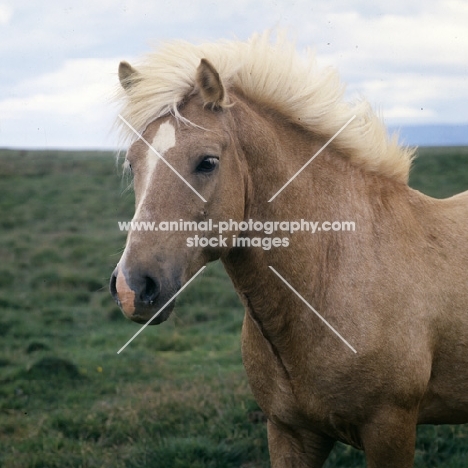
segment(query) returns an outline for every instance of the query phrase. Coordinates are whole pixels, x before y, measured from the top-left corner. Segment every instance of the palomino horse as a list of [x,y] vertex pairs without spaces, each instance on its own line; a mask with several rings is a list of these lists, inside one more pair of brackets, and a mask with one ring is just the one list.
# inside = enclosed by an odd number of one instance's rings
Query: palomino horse
[[[387,138],[384,127],[365,101],[344,103],[342,87],[333,70],[318,70],[313,59],[302,59],[285,40],[272,44],[266,34],[245,42],[223,42],[196,46],[180,42],[167,45],[144,59],[136,70],[124,61],[119,68],[123,102],[121,116],[138,133],[125,158],[134,175],[136,206],[134,221],[232,221],[228,235],[251,239],[260,233],[236,229],[234,221],[353,220],[355,232],[334,231],[296,232],[288,236],[286,244],[269,248],[222,245],[215,230],[203,232],[198,247],[187,242],[187,232],[132,230],[111,281],[111,292],[129,319],[145,324],[206,262],[221,259],[246,309],[241,339],[243,359],[253,394],[267,418],[269,447],[272,467],[321,467],[337,439],[365,451],[368,467],[404,468],[413,466],[416,424],[468,423],[468,192],[443,200],[431,199],[406,185],[413,153]],[[352,351],[268,266],[272,266],[357,352]],[[274,199],[270,200],[346,122],[350,123]],[[153,322],[166,321],[174,305],[173,300]]]

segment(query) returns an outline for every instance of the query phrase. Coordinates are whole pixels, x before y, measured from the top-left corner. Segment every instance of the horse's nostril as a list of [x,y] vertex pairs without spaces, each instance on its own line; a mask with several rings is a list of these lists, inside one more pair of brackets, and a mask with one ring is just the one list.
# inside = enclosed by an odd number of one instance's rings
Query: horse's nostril
[[146,276],[145,279],[145,286],[142,292],[141,297],[142,302],[152,305],[151,304],[155,301],[158,296],[160,291],[158,283],[150,277]]
[[110,292],[114,299],[114,300],[118,301],[118,297],[116,284],[117,280],[117,274],[114,272],[111,277],[109,286]]

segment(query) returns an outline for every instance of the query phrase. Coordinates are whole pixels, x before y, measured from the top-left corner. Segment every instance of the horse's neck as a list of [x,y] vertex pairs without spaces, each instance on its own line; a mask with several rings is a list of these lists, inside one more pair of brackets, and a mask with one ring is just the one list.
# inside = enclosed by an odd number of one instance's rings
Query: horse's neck
[[[315,305],[319,305],[346,252],[371,242],[376,234],[376,223],[383,230],[393,222],[389,206],[406,204],[404,194],[409,188],[398,183],[370,173],[349,163],[346,157],[337,153],[331,145],[323,151],[272,201],[268,201],[326,142],[290,124],[282,124],[276,115],[266,113],[260,116],[256,113],[239,117],[237,122],[243,122],[241,146],[246,157],[251,187],[246,218],[263,221],[294,221],[303,220],[317,222],[352,221],[356,226],[356,233],[338,232],[300,232],[293,234],[282,232],[274,232],[269,237],[288,237],[289,247],[272,247],[269,251],[258,247],[233,250],[223,261],[239,293],[245,296],[250,306],[265,316],[282,304],[287,288],[268,266],[273,267],[298,290],[303,292]],[[254,231],[249,237],[257,236]]]
[[[369,221],[375,216],[379,216],[379,222],[383,222],[381,206],[404,203],[409,189],[404,184],[370,172],[351,163],[347,156],[339,153],[331,144],[322,150],[326,140],[286,121],[272,112],[243,104],[238,108],[237,121],[240,145],[245,155],[245,162],[250,179],[246,216],[263,220],[289,220],[306,219],[312,221],[345,221],[357,216],[367,216]],[[306,163],[310,163],[298,175],[297,173]]]

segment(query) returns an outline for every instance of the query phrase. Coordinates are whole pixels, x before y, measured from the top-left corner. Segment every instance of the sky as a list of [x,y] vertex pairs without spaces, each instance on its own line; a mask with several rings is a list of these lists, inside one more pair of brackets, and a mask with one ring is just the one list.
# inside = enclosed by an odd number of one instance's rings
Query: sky
[[232,0],[223,2],[211,0],[95,0],[65,1],[0,0],[0,147],[31,148],[116,148],[119,138],[112,129],[117,110],[111,98],[118,83],[117,68],[121,60],[131,61],[167,40],[185,39],[196,43],[221,39],[247,40],[253,33],[276,28],[286,28],[300,51],[310,48],[316,51],[318,64],[335,66],[347,87],[346,98],[351,99],[364,96],[392,127],[429,124],[456,124],[468,126],[468,1],[464,0]]

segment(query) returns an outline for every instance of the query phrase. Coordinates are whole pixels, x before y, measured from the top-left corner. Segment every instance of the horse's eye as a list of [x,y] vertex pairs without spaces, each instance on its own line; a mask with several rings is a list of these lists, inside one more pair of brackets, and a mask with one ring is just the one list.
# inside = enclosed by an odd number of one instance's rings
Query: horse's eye
[[217,167],[219,163],[219,159],[217,157],[211,156],[205,156],[201,162],[198,165],[196,169],[197,172],[207,173],[211,172]]

